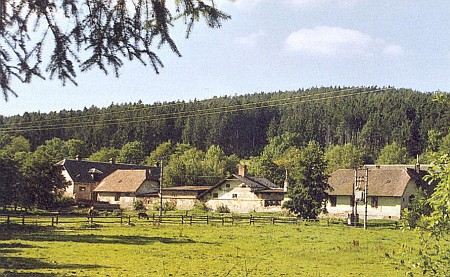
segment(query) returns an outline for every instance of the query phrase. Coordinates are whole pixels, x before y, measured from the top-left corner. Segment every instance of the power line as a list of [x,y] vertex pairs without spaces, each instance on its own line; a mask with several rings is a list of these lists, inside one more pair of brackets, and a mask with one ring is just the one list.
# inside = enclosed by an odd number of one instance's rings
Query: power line
[[[124,113],[140,111],[146,112],[158,109],[189,104],[191,102],[185,103],[187,102],[175,102],[177,103],[159,104],[161,105],[155,104],[151,106],[137,107],[133,109],[122,110],[118,111],[112,111],[100,112],[93,114],[88,114],[82,115],[75,117],[62,117],[51,119],[40,120],[36,120],[32,122],[20,122],[16,123],[17,127],[21,125],[25,125],[50,122],[67,120],[74,119],[79,120],[83,118],[87,118],[91,117],[100,116],[104,117],[105,116]],[[307,94],[298,96],[290,97],[279,99],[267,100],[268,102],[272,101],[277,102],[291,99],[295,99],[305,97],[310,97],[319,95],[340,92],[338,93],[349,91],[353,91],[359,89],[363,89],[359,87],[355,87],[353,88],[342,89],[336,90],[332,90],[320,93],[312,94]],[[113,121],[117,119],[111,119],[108,121]],[[205,102],[211,100],[204,100]],[[254,102],[248,104],[254,104]],[[56,125],[55,123],[51,125]]]
[[[227,106],[218,107],[186,111],[170,113],[166,113],[137,117],[132,117],[104,120],[100,124],[95,121],[90,121],[78,123],[74,123],[54,124],[40,127],[32,126],[21,127],[17,128],[13,127],[5,128],[1,129],[0,132],[6,133],[32,131],[56,130],[65,128],[96,127],[101,127],[124,123],[128,124],[142,122],[143,120],[150,121],[187,118],[200,116],[221,114],[260,109],[286,106],[301,103],[314,102],[347,97],[384,91],[385,89],[378,89],[374,90],[360,91],[346,94],[327,96],[329,94],[343,92],[341,91],[332,91],[311,95],[305,95],[265,101],[259,102],[255,102],[244,104],[238,104]],[[316,97],[311,99],[301,99],[304,98],[308,98],[310,97]],[[326,95],[318,98],[321,95]],[[352,90],[357,90],[356,88]]]

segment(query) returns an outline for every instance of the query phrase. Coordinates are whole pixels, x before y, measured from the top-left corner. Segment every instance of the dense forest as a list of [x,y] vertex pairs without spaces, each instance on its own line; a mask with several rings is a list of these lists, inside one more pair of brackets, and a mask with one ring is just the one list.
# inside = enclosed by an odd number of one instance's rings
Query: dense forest
[[[141,103],[114,105],[104,108],[91,107],[80,111],[64,111],[48,113],[26,113],[20,116],[0,117],[0,206],[14,205],[49,208],[65,201],[61,196],[66,185],[55,165],[61,159],[80,157],[94,161],[108,161],[114,158],[117,162],[152,165],[163,161],[164,168],[163,186],[198,185],[212,185],[235,171],[238,163],[246,165],[251,175],[267,178],[280,186],[286,181],[290,184],[290,199],[300,198],[299,203],[313,198],[317,209],[301,211],[292,205],[292,210],[307,217],[316,216],[325,198],[326,180],[329,173],[338,168],[355,168],[366,163],[389,164],[414,163],[415,155],[420,155],[420,163],[435,161],[437,157],[450,154],[450,101],[436,101],[442,94],[430,94],[404,89],[367,87],[363,88],[315,88],[304,90],[216,98],[200,101],[145,104]],[[297,193],[306,191],[313,191],[312,195]]]
[[374,161],[382,147],[393,142],[406,148],[411,157],[426,150],[429,130],[433,130],[445,136],[449,131],[450,111],[443,105],[433,101],[433,94],[404,89],[368,87],[358,88],[322,87],[291,91],[218,97],[212,99],[148,104],[139,103],[113,104],[106,108],[90,107],[83,110],[74,110],[46,113],[35,112],[9,117],[0,117],[0,133],[24,137],[30,141],[32,151],[46,141],[56,137],[63,140],[76,139],[84,141],[89,149],[88,155],[103,148],[120,148],[127,143],[137,141],[142,143],[147,154],[151,152],[163,142],[185,143],[204,151],[213,145],[219,145],[227,155],[235,154],[242,159],[258,155],[273,137],[289,132],[299,134],[299,143],[314,140],[322,146],[352,144],[362,148],[370,155],[366,159]]

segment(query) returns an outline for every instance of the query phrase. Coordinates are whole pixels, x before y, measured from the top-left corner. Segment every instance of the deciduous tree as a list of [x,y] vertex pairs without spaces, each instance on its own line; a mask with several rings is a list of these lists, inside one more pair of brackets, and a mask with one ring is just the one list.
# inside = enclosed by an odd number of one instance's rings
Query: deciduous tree
[[327,191],[330,187],[327,183],[328,176],[326,174],[326,162],[324,158],[323,151],[318,143],[312,141],[303,149],[302,149],[292,175],[293,183],[290,183],[288,189],[288,195],[289,199],[284,203],[284,207],[304,219],[315,219],[320,213],[325,211],[325,202],[328,196]]
[[353,169],[357,168],[364,163],[364,158],[363,160],[364,153],[361,149],[351,144],[346,144],[342,146],[338,145],[330,146],[325,153],[325,157],[327,161],[328,165],[328,169],[330,173],[340,168],[345,169]]
[[376,162],[378,164],[388,164],[386,165],[395,164],[407,164],[411,160],[408,154],[406,147],[403,147],[396,142],[395,141],[390,144],[387,145],[381,149],[380,154]]

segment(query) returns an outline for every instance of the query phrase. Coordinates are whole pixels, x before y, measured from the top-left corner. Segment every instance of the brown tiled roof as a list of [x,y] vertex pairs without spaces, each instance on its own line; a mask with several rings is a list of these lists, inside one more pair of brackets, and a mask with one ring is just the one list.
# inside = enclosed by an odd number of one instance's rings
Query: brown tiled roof
[[164,191],[205,191],[211,188],[213,186],[177,186],[175,187],[171,187],[163,188]]
[[[376,196],[388,196],[401,197],[403,194],[409,181],[413,180],[420,183],[422,173],[416,173],[413,169],[399,166],[397,167],[381,167],[379,168],[373,167],[369,169],[368,178],[368,194]],[[351,169],[339,169],[332,173],[328,180],[328,184],[333,188],[329,193],[331,195],[352,195],[353,191],[353,186],[355,182],[355,171]],[[358,171],[360,177],[365,175],[364,171]]]
[[224,183],[228,180],[233,179],[237,179],[244,183],[249,187],[250,187],[252,191],[257,192],[267,192],[271,189],[271,192],[276,192],[275,188],[279,188],[276,185],[267,179],[263,178],[256,177],[244,176],[233,174],[232,175],[216,184],[200,194],[199,197],[201,197],[209,192],[210,192]]
[[122,170],[120,169],[115,171],[101,181],[99,185],[94,189],[94,192],[136,192],[139,188],[147,179],[147,174],[146,170],[139,169],[135,170]]
[[[159,177],[159,168],[155,167],[144,166],[131,164],[112,163],[91,161],[85,160],[77,160],[65,159],[55,164],[64,168],[70,176],[75,183],[89,183],[93,184],[103,179],[115,171],[121,169],[145,169],[149,170],[151,180],[157,181]],[[95,178],[92,178],[92,173],[95,173]]]

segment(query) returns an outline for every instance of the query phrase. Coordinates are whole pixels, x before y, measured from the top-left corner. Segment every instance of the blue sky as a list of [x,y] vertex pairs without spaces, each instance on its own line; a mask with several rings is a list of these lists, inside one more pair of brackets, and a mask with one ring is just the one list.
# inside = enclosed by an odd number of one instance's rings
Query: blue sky
[[0,114],[8,116],[27,112],[44,112],[81,109],[92,106],[105,107],[113,103],[124,103],[142,101],[149,104],[163,101],[203,99],[217,96],[290,90],[315,86],[390,86],[410,88],[424,92],[450,90],[450,4],[447,0],[427,1],[384,0],[242,0],[233,1],[218,0],[220,7],[232,16],[232,20],[224,23],[222,29],[208,29],[203,22],[196,25],[190,38],[185,41],[183,26],[176,26],[172,33],[183,56],[179,58],[165,47],[158,52],[165,66],[159,75],[155,74],[151,67],[145,67],[137,63],[126,63],[122,69],[120,79],[112,75],[106,76],[97,70],[77,74],[78,87],[71,84],[64,86],[57,80],[33,80],[31,84],[13,83],[20,97],[11,96],[8,102],[0,99]]

